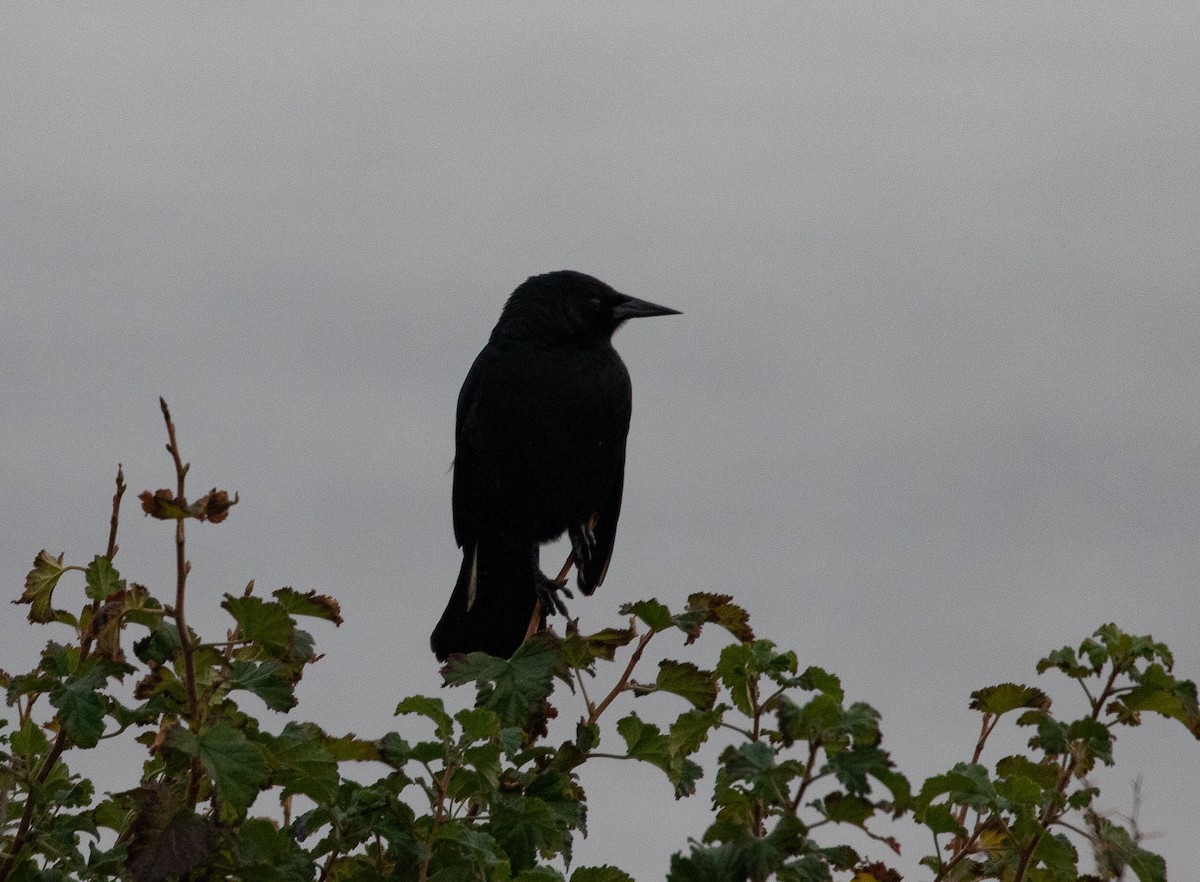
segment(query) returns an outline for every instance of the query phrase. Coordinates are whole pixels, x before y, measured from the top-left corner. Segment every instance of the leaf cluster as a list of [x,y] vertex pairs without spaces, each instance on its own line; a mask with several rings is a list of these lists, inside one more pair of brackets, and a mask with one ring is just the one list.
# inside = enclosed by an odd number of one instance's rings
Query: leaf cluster
[[[190,503],[173,423],[164,403],[177,489],[141,493],[143,511],[174,526],[176,583],[163,592],[129,580],[115,567],[118,514],[125,485],[119,470],[108,547],[83,565],[40,551],[18,599],[33,624],[59,629],[28,673],[0,676],[10,714],[0,720],[0,882],[69,880],[332,882],[510,880],[529,882],[625,882],[632,877],[614,866],[574,867],[573,844],[589,827],[585,769],[625,762],[634,776],[646,771],[679,800],[711,793],[711,823],[671,858],[670,881],[897,882],[895,824],[900,819],[924,826],[935,846],[922,865],[934,880],[1111,880],[1130,870],[1141,882],[1164,882],[1167,870],[1136,829],[1099,810],[1099,792],[1087,776],[1099,764],[1113,764],[1117,734],[1151,715],[1178,722],[1200,738],[1196,686],[1174,675],[1168,647],[1107,624],[1080,644],[1050,653],[1036,668],[1070,682],[1079,699],[1061,715],[1047,691],[1008,682],[973,692],[970,707],[981,715],[980,735],[969,758],[913,788],[884,748],[880,713],[847,697],[838,677],[755,635],[746,611],[724,594],[694,592],[679,610],[652,598],[622,606],[623,624],[592,633],[538,634],[507,660],[476,653],[451,657],[441,670],[444,685],[474,689],[474,706],[451,713],[441,698],[414,694],[397,702],[397,729],[374,739],[326,732],[314,724],[280,716],[294,711],[296,684],[319,657],[309,623],[343,624],[338,603],[326,594],[284,587],[264,595],[250,585],[220,602],[230,620],[224,636],[210,640],[187,626],[186,524],[224,523],[238,498],[216,488]],[[66,761],[118,738],[133,739],[146,751],[140,775],[125,791],[102,795]],[[1003,719],[1028,732],[1028,751],[988,761],[988,741]],[[669,655],[715,633],[722,643],[713,668]],[[1090,852],[1096,876],[1080,867]],[[646,660],[652,641],[659,660]]]

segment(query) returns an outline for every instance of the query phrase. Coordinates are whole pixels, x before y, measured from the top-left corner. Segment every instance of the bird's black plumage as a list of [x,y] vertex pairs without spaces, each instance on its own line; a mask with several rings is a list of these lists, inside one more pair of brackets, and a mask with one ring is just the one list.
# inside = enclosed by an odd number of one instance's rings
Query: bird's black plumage
[[627,369],[611,344],[613,332],[628,318],[673,314],[677,311],[621,294],[593,277],[569,270],[531,277],[511,294],[489,339],[467,375],[458,399],[453,490],[453,530],[464,557],[455,589],[430,641],[439,660],[458,652],[482,651],[507,658],[522,643],[548,582],[539,567],[539,546],[569,532],[581,590],[588,595],[603,582],[612,553],[622,498],[626,444],[631,408],[631,387]]

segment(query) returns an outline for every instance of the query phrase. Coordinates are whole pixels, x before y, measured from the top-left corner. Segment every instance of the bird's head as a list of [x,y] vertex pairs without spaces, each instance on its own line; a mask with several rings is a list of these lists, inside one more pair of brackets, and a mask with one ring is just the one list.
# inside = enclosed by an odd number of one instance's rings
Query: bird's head
[[514,291],[505,306],[492,337],[518,334],[528,339],[533,335],[548,342],[557,340],[596,341],[607,340],[627,319],[678,314],[678,310],[661,306],[621,293],[594,277],[576,271],[564,270],[531,277]]

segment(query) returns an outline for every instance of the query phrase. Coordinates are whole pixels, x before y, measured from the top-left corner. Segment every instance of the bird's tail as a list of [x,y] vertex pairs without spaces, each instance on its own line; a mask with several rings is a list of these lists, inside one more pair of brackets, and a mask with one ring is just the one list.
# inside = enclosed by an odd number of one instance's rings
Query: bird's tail
[[463,548],[463,562],[455,588],[447,606],[431,637],[431,646],[438,660],[445,660],[450,654],[478,651],[505,658],[510,657],[524,641],[537,604],[536,577],[539,569],[536,545],[482,539]]

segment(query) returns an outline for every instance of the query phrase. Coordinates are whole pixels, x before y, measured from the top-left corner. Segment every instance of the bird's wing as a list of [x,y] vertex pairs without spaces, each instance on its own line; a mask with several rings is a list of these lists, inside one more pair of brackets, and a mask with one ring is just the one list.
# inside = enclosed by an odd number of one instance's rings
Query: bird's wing
[[474,542],[478,536],[480,483],[482,479],[476,429],[479,394],[486,368],[486,348],[477,358],[465,379],[458,398],[456,418],[456,449],[453,470],[452,503],[453,525],[457,544],[462,547]]
[[595,512],[592,530],[595,541],[590,558],[583,562],[577,561],[578,571],[577,583],[585,595],[591,595],[604,581],[613,552],[618,521],[622,503],[625,459],[623,450],[616,472],[615,477],[607,498],[599,509]]

